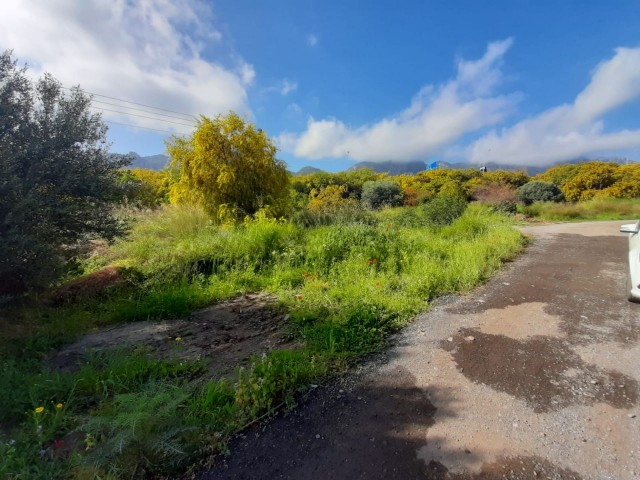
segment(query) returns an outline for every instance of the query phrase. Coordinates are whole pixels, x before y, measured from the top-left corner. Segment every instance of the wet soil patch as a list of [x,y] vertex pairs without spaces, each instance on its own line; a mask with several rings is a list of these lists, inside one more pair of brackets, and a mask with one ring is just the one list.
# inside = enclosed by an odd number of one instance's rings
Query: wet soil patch
[[485,297],[475,302],[464,302],[451,308],[450,312],[459,314],[480,313],[490,309],[502,309],[509,306],[539,302],[546,303],[544,309],[547,314],[559,317],[561,330],[572,344],[584,344],[599,343],[614,340],[624,344],[630,344],[640,340],[640,316],[631,304],[626,301],[625,286],[626,261],[628,257],[627,239],[621,236],[593,237],[560,233],[551,239],[538,238],[530,250],[530,261],[491,284],[487,289]]
[[565,340],[546,336],[535,336],[525,340],[520,340],[502,335],[485,334],[475,329],[461,329],[457,335],[441,342],[441,347],[450,352],[460,371],[471,381],[484,384],[527,402],[535,412],[546,412],[566,407],[570,405],[591,404],[598,402],[606,403],[616,408],[629,408],[636,404],[640,396],[638,383],[635,379],[614,370],[602,370],[594,365],[585,363],[571,348]]
[[262,294],[248,294],[196,311],[185,319],[157,322],[138,322],[101,329],[66,347],[49,358],[48,365],[56,369],[74,369],[85,360],[90,353],[120,350],[148,349],[156,358],[204,359],[212,372],[224,376],[232,372],[252,355],[257,355],[275,348],[295,348],[296,344],[287,329],[285,313],[274,308],[274,299]]

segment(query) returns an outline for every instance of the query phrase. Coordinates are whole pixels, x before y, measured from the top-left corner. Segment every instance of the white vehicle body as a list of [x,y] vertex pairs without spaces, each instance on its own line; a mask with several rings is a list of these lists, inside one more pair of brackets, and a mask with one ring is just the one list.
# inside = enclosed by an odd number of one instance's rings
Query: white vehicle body
[[629,300],[635,302],[640,302],[640,220],[635,224],[629,224],[621,226],[620,231],[629,234],[629,279],[627,291]]

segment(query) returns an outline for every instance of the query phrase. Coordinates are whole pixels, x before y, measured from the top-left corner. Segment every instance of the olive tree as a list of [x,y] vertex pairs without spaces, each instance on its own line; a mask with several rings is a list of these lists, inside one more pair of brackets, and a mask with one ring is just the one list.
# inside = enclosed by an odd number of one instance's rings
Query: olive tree
[[36,81],[29,78],[26,67],[20,67],[9,50],[0,55],[0,295],[18,293],[33,287],[45,286],[59,274],[66,261],[82,241],[97,237],[112,238],[122,232],[122,224],[113,217],[110,205],[116,199],[118,170],[128,162],[127,157],[109,156],[106,140],[107,129],[100,116],[90,110],[91,98],[76,87],[65,94],[60,83],[49,74]]

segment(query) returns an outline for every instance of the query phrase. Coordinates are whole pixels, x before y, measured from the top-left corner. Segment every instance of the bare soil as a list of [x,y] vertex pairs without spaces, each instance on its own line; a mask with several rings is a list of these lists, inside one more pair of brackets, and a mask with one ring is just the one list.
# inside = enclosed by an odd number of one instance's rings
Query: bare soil
[[49,367],[61,369],[74,369],[85,360],[89,353],[116,350],[130,351],[141,348],[147,349],[159,358],[204,359],[212,372],[219,376],[228,376],[253,355],[259,355],[274,348],[295,348],[296,344],[287,330],[285,314],[273,307],[274,299],[264,294],[248,294],[196,311],[187,318],[160,322],[137,322],[101,329],[87,335],[75,343],[66,347],[48,359]]
[[487,284],[466,296],[441,299],[428,313],[418,316],[413,324],[393,339],[393,346],[350,375],[312,392],[298,408],[246,431],[232,442],[229,456],[220,456],[211,470],[199,474],[200,479],[541,479],[628,480],[640,477],[640,306],[626,302],[625,286],[627,239],[617,231],[622,222],[596,222],[579,224],[548,225],[526,229],[535,238],[527,252]]

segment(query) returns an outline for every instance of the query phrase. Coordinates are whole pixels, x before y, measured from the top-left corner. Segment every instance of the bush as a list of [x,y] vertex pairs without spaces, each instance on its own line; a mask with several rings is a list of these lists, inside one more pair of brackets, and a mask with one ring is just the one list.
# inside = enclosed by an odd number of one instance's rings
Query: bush
[[550,182],[538,181],[532,181],[518,188],[516,195],[517,200],[522,202],[526,205],[529,205],[535,202],[541,201],[560,202],[564,200],[564,197],[561,191],[557,186]]
[[458,218],[462,215],[467,207],[467,203],[464,198],[457,196],[452,196],[438,195],[432,200],[421,207],[422,212],[428,224],[436,226],[443,226],[452,224]]
[[363,204],[370,208],[377,209],[386,206],[394,207],[402,205],[404,200],[401,187],[395,182],[384,180],[378,181],[368,181],[364,183],[362,191],[362,200]]

